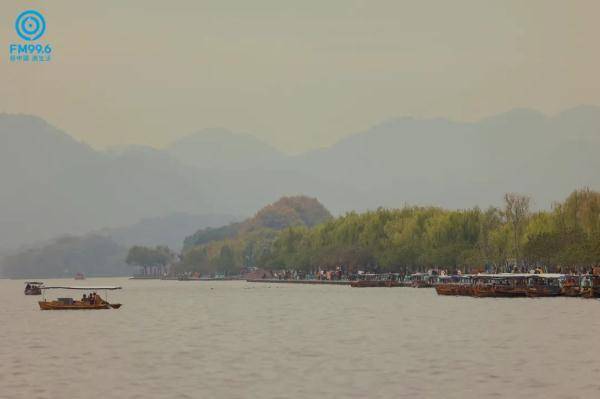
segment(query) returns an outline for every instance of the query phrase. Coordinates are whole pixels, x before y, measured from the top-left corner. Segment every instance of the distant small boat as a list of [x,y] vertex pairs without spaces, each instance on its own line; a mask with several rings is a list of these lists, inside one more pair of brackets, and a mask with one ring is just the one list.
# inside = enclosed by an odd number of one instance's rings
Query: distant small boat
[[25,283],[26,285],[24,292],[25,295],[41,295],[41,286],[43,286],[43,282],[29,281]]
[[79,272],[79,273],[76,274],[74,278],[76,280],[84,280],[85,278],[84,274]]

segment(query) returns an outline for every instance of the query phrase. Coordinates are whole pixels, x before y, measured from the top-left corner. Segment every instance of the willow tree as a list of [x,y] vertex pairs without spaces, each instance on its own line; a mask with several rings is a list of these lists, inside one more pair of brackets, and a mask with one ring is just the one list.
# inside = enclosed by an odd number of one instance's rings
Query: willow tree
[[132,246],[129,250],[126,260],[126,263],[130,265],[142,267],[144,271],[144,275],[149,275],[148,270],[152,272],[153,269],[157,269],[163,274],[167,265],[174,260],[174,255],[168,247],[161,246],[157,246],[153,248],[141,246]]
[[508,193],[504,195],[505,205],[505,216],[513,231],[513,244],[515,261],[515,265],[518,267],[519,263],[520,247],[520,243],[530,212],[530,204],[531,200],[530,197],[513,193]]

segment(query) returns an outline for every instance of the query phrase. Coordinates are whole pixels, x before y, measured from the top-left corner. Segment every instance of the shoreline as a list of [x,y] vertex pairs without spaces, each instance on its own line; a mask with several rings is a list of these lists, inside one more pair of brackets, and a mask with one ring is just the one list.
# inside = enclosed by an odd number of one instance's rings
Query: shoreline
[[270,279],[246,279],[245,282],[258,283],[271,283],[294,284],[310,284],[314,285],[318,284],[325,285],[350,285],[352,281],[348,280],[294,280],[286,279],[288,280]]

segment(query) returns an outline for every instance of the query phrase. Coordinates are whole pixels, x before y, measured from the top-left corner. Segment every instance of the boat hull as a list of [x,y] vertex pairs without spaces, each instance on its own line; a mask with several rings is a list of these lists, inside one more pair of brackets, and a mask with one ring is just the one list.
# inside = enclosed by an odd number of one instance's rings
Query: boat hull
[[502,287],[501,285],[500,287],[496,286],[497,287],[493,287],[493,292],[495,297],[525,297],[527,294],[527,290],[524,288]]
[[542,287],[532,287],[528,289],[527,294],[528,297],[552,297],[561,296],[562,294],[561,289],[558,287],[554,288]]
[[415,281],[412,283],[412,287],[415,288],[431,288],[435,286],[431,283],[426,281]]
[[497,297],[501,298],[514,297],[525,297],[527,294],[526,290],[524,289],[509,287],[502,287],[490,285],[474,286],[472,290],[472,295],[476,297]]
[[473,290],[471,284],[458,284],[454,283],[452,284],[440,284],[435,286],[436,291],[438,295],[461,296],[473,296]]
[[581,289],[581,296],[585,298],[599,298],[600,296],[600,287],[592,287],[594,288],[589,287],[585,287]]
[[473,289],[473,296],[476,297],[494,297],[494,294],[492,288],[488,286],[475,286]]
[[435,287],[435,288],[438,295],[460,295],[460,287],[456,284],[440,284]]
[[67,304],[56,301],[39,301],[38,303],[41,310],[90,310],[111,309],[111,305],[107,303],[97,304],[91,304],[78,302],[73,304]]
[[375,280],[371,281],[367,280],[362,280],[358,281],[355,281],[351,282],[350,286],[355,288],[378,287],[397,287],[401,286],[399,282],[397,281],[393,281],[381,280],[383,281]]
[[561,294],[562,296],[571,297],[578,297],[582,295],[580,287],[576,286],[578,287],[565,287],[561,290]]

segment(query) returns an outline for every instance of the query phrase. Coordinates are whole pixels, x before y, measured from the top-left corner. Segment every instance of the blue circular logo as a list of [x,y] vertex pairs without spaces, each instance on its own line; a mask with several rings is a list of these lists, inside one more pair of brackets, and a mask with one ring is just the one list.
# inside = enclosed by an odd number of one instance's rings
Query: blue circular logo
[[33,41],[38,39],[45,33],[46,27],[45,20],[41,13],[33,10],[29,10],[21,13],[17,18],[15,24],[15,28],[18,35],[23,39],[27,41]]

